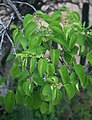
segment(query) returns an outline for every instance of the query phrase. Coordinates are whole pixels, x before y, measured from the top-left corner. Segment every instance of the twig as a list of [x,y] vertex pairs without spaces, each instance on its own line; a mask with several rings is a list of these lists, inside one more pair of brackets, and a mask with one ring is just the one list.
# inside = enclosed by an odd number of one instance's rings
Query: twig
[[92,71],[91,70],[88,74],[87,72],[87,75],[92,75]]
[[13,50],[13,54],[17,55],[16,54],[16,50],[14,44],[12,40],[6,31],[6,35],[10,42],[12,46]]
[[4,36],[6,31],[3,31],[0,44],[0,50],[1,50],[4,39]]
[[9,27],[11,23],[14,18],[14,14],[12,14],[8,23],[7,26],[4,25],[1,19],[0,18],[0,23],[3,27],[4,29],[2,35],[0,46],[0,50],[2,48],[2,44],[4,40],[4,36],[6,33],[6,35],[10,42],[12,46],[14,54],[16,54],[16,52],[14,44],[12,40],[9,35],[8,36],[7,30]]

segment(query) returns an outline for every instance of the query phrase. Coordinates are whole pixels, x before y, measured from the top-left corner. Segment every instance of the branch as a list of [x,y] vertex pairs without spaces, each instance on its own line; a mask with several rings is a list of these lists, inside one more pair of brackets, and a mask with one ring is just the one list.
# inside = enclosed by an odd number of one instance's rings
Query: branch
[[15,1],[11,1],[15,4],[22,4],[26,5],[30,7],[36,12],[37,11],[35,7],[32,5],[26,2]]
[[23,22],[23,20],[20,13],[19,12],[17,8],[13,3],[11,0],[7,0],[5,1],[7,5],[8,4],[12,9],[17,16],[20,21]]
[[10,6],[7,5],[3,3],[0,3],[0,6],[3,6],[8,8],[11,9]]
[[0,46],[0,50],[1,50],[4,39],[5,31],[3,31],[1,38]]

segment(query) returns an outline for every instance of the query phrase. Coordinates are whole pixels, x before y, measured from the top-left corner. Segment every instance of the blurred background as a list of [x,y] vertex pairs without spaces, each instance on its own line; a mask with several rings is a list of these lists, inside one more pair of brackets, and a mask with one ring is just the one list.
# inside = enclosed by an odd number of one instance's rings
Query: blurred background
[[[1,106],[2,100],[0,99],[0,120],[92,120],[92,88],[85,89],[87,90],[82,91],[78,94],[70,101],[69,102],[66,97],[65,95],[59,105],[56,106],[54,111],[49,115],[42,115],[39,110],[30,110],[21,105],[22,106],[15,106],[14,111],[11,113],[9,113],[5,112],[4,107],[2,104]],[[80,15],[81,19],[80,23],[82,23],[82,25],[85,21],[85,27],[91,26],[88,28],[91,29],[92,23],[92,0],[19,0],[19,2],[23,2],[28,3],[34,6],[36,10],[40,10],[50,15],[51,14],[56,10],[62,7],[63,6],[65,6],[72,10],[77,11]],[[7,59],[11,50],[11,46],[9,42],[6,38],[5,41],[2,46],[2,49],[0,49],[0,78],[3,78],[1,77],[6,76],[7,81],[6,83],[0,84],[0,98],[5,95],[9,89],[9,87],[12,87],[13,82],[9,82],[12,81],[10,76],[9,71],[12,65],[13,61],[14,60],[8,61]],[[11,14],[12,14],[10,10],[4,6],[3,7],[3,3],[10,4],[6,2],[9,0],[0,0],[0,18],[6,26],[8,22]],[[12,0],[15,5],[18,9],[22,16],[26,15],[28,13],[34,14],[34,10],[22,3],[21,4],[17,4],[17,0],[14,1]],[[83,65],[85,65],[85,58],[83,57],[77,60]],[[19,24],[17,20],[18,19],[15,19],[15,23]],[[0,32],[1,30],[2,32],[2,27],[0,24]],[[0,39],[1,37],[1,32],[0,33]]]

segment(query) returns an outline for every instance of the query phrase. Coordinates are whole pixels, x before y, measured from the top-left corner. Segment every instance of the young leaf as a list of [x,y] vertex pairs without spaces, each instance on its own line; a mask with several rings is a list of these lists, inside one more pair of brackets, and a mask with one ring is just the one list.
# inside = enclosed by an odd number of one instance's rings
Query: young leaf
[[74,11],[72,11],[71,15],[75,21],[75,22],[79,22],[80,21],[80,17],[78,13]]
[[15,96],[13,91],[11,89],[6,95],[4,99],[5,108],[7,112],[11,112],[13,109],[15,101]]
[[37,61],[35,56],[33,56],[30,61],[30,72],[31,74],[34,70],[36,66],[36,63]]
[[75,89],[73,85],[71,84],[65,84],[64,86],[68,96],[69,101],[71,98],[72,100],[72,98],[75,94]]
[[50,52],[50,57],[53,64],[56,65],[58,64],[58,62],[60,54],[60,50],[56,49],[51,49]]
[[85,76],[84,67],[83,69],[82,65],[78,64],[75,64],[74,67],[76,73],[79,78],[82,88],[84,85],[85,80]]
[[87,59],[90,63],[92,66],[92,49],[87,55]]
[[69,83],[69,74],[67,69],[65,65],[62,65],[62,66],[59,70],[63,83],[65,84]]
[[43,78],[44,73],[47,69],[47,59],[41,59],[43,58],[39,59],[38,64],[38,70],[41,78],[42,76]]
[[55,76],[51,76],[53,77],[49,77],[47,80],[52,83],[57,84],[58,84],[58,78]]

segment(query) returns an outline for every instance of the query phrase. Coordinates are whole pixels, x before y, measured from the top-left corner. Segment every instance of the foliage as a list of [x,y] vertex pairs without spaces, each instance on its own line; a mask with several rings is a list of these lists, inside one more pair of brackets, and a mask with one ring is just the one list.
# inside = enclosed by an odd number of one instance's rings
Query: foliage
[[[16,93],[13,92],[13,90],[10,90],[5,97],[4,101],[5,107],[7,111],[11,111],[12,110],[15,103],[19,104],[23,104],[28,108],[36,109],[40,109],[41,113],[46,113],[48,114],[54,110],[54,106],[56,106],[61,100],[64,96],[64,92],[66,93],[65,94],[69,100],[73,98],[76,93],[80,92],[81,89],[84,89],[88,87],[88,86],[92,86],[92,79],[90,74],[86,72],[86,71],[85,67],[79,64],[77,64],[76,60],[76,56],[77,54],[86,56],[88,61],[91,63],[92,53],[91,49],[89,47],[91,40],[92,31],[88,31],[85,27],[80,24],[80,19],[79,14],[64,7],[59,10],[55,12],[54,12],[52,16],[50,16],[40,11],[37,11],[34,15],[28,14],[24,17],[23,26],[18,27],[12,26],[13,29],[14,27],[13,38],[15,45],[19,44],[19,45],[15,59],[12,67],[10,73],[13,78],[17,78],[18,80],[18,84],[16,88]],[[56,50],[52,45],[53,41],[60,45],[61,49],[57,48]],[[49,57],[45,56],[47,51],[49,51]],[[42,22],[46,22],[46,25],[43,25]]]

